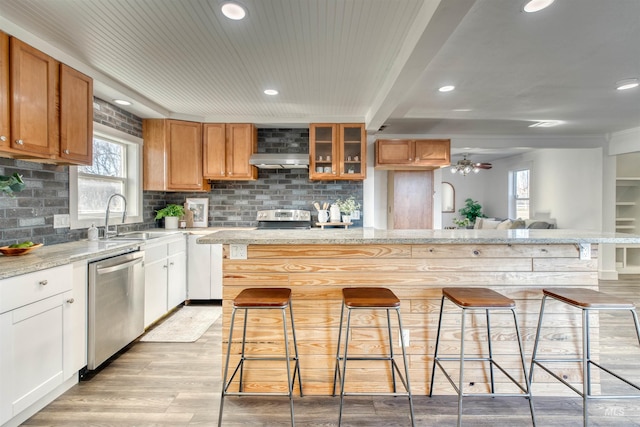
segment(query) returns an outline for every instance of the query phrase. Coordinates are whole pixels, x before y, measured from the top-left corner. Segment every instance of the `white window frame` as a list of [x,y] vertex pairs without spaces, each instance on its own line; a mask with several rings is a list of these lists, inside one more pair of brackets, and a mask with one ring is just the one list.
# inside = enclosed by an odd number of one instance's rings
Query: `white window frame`
[[[125,222],[127,224],[139,223],[143,222],[143,215],[142,210],[143,206],[142,155],[143,141],[142,139],[110,127],[94,122],[93,127],[94,136],[127,144],[127,177],[126,186],[127,190],[125,196],[127,199],[127,216]],[[69,166],[69,188],[70,204],[69,208],[70,218],[70,228],[75,229],[88,228],[93,223],[97,226],[104,226],[105,220],[104,213],[100,216],[79,219],[78,214],[78,166]],[[131,216],[132,211],[137,213]]]
[[529,174],[529,199],[528,197],[529,205],[529,220],[532,216],[533,209],[532,190],[532,182],[533,170],[530,164],[522,164],[509,169],[509,196],[509,217],[516,219],[517,217],[517,209],[516,204],[517,200],[516,194],[515,181],[516,173],[524,170],[528,170]]

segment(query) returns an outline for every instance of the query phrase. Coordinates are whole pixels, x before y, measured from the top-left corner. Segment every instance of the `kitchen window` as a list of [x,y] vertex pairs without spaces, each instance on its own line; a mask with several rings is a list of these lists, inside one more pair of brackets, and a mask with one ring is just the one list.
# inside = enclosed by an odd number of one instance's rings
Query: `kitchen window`
[[[126,223],[142,222],[142,187],[141,158],[142,140],[138,138],[112,128],[94,122],[93,147],[93,163],[89,166],[73,166],[69,167],[70,181],[70,224],[72,229],[89,227],[92,223],[98,226],[104,226],[107,201],[112,194],[117,193],[123,194],[127,200],[127,214]],[[112,201],[111,214],[116,217],[121,217],[124,205],[120,197]]]
[[510,172],[511,189],[510,194],[510,217],[514,218],[529,219],[530,217],[530,169],[518,169]]

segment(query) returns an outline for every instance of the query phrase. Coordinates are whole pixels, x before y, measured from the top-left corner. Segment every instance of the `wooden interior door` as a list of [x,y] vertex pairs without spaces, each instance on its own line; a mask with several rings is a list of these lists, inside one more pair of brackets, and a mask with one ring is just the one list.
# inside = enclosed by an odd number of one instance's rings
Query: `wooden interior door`
[[388,183],[388,203],[389,207],[388,214],[388,229],[433,229],[433,171],[428,171],[393,171],[389,172]]

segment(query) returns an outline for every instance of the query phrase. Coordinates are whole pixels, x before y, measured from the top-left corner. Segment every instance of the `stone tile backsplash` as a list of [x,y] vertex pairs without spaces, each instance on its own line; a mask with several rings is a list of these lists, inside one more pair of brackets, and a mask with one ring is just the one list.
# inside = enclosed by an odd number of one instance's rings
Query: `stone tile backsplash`
[[[308,170],[283,170],[260,170],[257,181],[212,181],[212,190],[208,193],[143,192],[144,223],[121,227],[122,231],[135,230],[163,226],[162,221],[155,221],[155,211],[170,203],[184,203],[186,198],[209,198],[209,227],[256,226],[256,214],[258,210],[279,208],[311,210],[315,221],[314,201],[329,202],[352,195],[362,204],[363,184],[359,181],[309,181]],[[48,244],[62,243],[86,238],[86,229],[53,228],[53,215],[69,213],[69,167],[4,158],[0,158],[0,175],[8,175],[17,172],[23,175],[27,188],[14,197],[0,196],[0,246],[26,240]],[[309,129],[260,128],[258,132],[258,151],[270,153],[276,152],[309,153]],[[142,138],[142,119],[98,98],[94,98],[94,121]]]

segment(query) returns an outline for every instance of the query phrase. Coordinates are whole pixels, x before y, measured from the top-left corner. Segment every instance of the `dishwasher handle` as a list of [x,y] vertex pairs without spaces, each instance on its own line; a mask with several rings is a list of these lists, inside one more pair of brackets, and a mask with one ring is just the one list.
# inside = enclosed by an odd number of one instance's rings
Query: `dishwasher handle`
[[97,267],[96,272],[98,275],[105,274],[121,270],[126,269],[132,266],[143,262],[143,258],[136,258],[136,259],[112,266],[108,267]]

